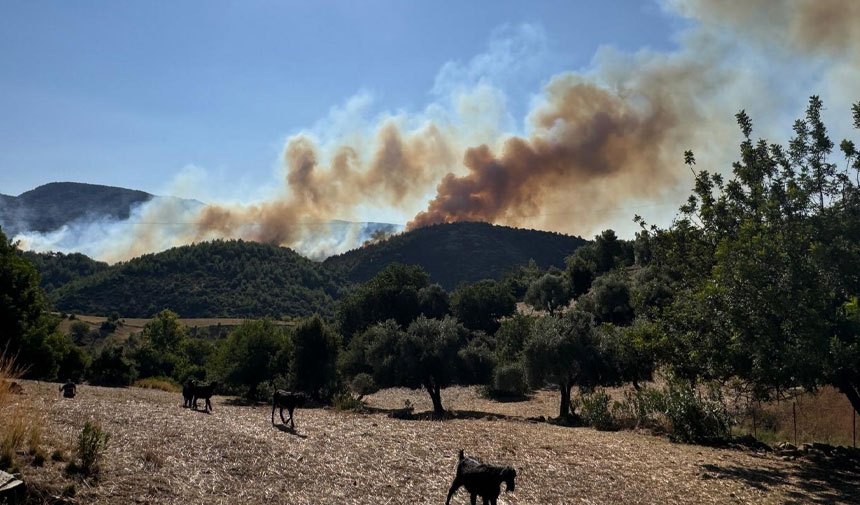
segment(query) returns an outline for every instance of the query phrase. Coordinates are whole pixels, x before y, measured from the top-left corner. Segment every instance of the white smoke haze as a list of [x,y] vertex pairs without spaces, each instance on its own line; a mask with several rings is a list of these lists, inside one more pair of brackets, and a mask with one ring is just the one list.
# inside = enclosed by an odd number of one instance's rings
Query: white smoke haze
[[[476,220],[590,236],[610,226],[626,237],[634,232],[633,214],[642,214],[651,222],[667,224],[688,193],[693,179],[681,160],[684,150],[694,150],[699,168],[727,173],[736,157],[740,137],[733,115],[745,108],[755,121],[755,134],[776,142],[788,141],[792,120],[802,115],[809,95],[820,94],[827,107],[825,118],[835,139],[850,136],[850,104],[860,99],[860,0],[660,0],[669,14],[689,18],[694,25],[676,34],[677,49],[665,52],[646,50],[630,53],[607,46],[597,51],[589,68],[548,77],[522,121],[515,117],[506,91],[518,86],[517,76],[536,71],[547,52],[546,34],[536,25],[505,26],[492,34],[486,51],[465,62],[449,62],[440,69],[430,92],[432,100],[421,112],[395,111],[374,113],[374,95],[362,90],[311,127],[285,139],[276,189],[260,193],[253,203],[213,203],[197,210],[177,209],[166,200],[152,201],[136,209],[129,222],[76,223],[51,234],[21,236],[27,248],[80,251],[113,262],[172,246],[217,238],[239,238],[288,246],[307,256],[320,259],[361,245],[377,231],[373,226],[343,224],[337,220],[407,223],[410,228],[445,222]],[[198,189],[207,185],[205,171],[187,171],[181,184]]]

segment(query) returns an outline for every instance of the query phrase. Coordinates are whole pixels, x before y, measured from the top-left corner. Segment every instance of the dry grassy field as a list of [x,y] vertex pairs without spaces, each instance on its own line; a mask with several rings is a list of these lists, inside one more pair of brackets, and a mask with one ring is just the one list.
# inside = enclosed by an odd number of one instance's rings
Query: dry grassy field
[[[519,473],[516,492],[501,495],[500,504],[650,503],[849,503],[860,498],[860,475],[805,461],[784,461],[775,456],[744,451],[675,444],[663,438],[632,432],[599,432],[589,428],[570,428],[526,421],[521,415],[551,415],[556,407],[554,394],[542,391],[530,402],[498,403],[478,398],[472,388],[452,388],[442,393],[447,408],[502,415],[440,421],[410,421],[391,419],[382,412],[363,414],[322,408],[297,410],[295,432],[270,425],[270,407],[244,405],[232,398],[215,397],[212,414],[182,408],[180,394],[134,388],[120,389],[81,386],[77,399],[58,398],[55,383],[24,382],[27,402],[44,413],[42,442],[48,452],[60,449],[71,455],[74,440],[87,420],[98,422],[112,436],[98,483],[78,482],[62,474],[63,463],[48,460],[44,467],[23,467],[24,479],[57,493],[70,482],[77,482],[74,503],[213,503],[367,504],[444,503],[459,448],[492,462],[514,465]],[[423,393],[404,390],[387,390],[368,398],[369,406],[379,409],[402,407],[405,397],[424,409]],[[468,504],[468,495],[461,489],[453,503]]]

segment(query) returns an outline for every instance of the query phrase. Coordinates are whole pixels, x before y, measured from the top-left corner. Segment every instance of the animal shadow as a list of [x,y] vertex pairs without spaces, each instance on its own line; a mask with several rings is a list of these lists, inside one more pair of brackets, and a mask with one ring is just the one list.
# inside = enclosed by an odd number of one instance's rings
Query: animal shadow
[[297,437],[301,439],[306,439],[308,435],[299,434],[295,429],[290,427],[283,424],[276,424],[275,427],[280,431]]

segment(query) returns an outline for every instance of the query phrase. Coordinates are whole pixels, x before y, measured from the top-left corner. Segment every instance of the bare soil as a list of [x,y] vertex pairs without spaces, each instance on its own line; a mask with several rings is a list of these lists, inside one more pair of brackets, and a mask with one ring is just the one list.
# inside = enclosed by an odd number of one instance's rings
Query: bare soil
[[[499,504],[611,504],[858,503],[860,499],[860,473],[804,460],[786,461],[769,454],[677,444],[660,437],[635,432],[599,432],[589,428],[571,428],[525,421],[526,416],[553,415],[557,407],[554,393],[539,392],[527,402],[498,403],[480,398],[473,388],[451,388],[442,392],[446,408],[503,416],[439,421],[408,421],[389,418],[383,411],[401,407],[407,397],[420,410],[429,408],[429,400],[421,391],[387,390],[366,399],[375,412],[362,414],[323,408],[297,410],[295,431],[270,424],[271,407],[248,405],[228,397],[213,397],[214,411],[209,414],[181,408],[181,394],[155,390],[104,388],[82,385],[75,399],[58,398],[56,383],[24,382],[28,401],[45,413],[42,441],[48,453],[58,447],[68,452],[86,420],[98,422],[112,436],[98,482],[81,482],[61,474],[64,463],[49,461],[42,467],[22,467],[24,481],[58,491],[69,482],[76,482],[75,503],[208,503],[371,504],[444,503],[459,449],[493,463],[514,465],[518,473],[516,492],[502,494]],[[452,502],[466,505],[469,496],[462,489]]]

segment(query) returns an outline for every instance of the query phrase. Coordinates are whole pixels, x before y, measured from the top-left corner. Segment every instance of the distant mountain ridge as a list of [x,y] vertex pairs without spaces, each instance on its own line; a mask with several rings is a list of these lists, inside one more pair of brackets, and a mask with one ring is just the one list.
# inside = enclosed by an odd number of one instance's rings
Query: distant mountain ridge
[[430,280],[450,290],[462,282],[472,282],[488,278],[497,279],[517,266],[526,264],[532,259],[543,269],[553,266],[563,268],[565,257],[587,241],[579,237],[552,232],[515,228],[480,222],[461,222],[429,226],[393,236],[379,242],[326,259],[323,265],[340,271],[352,282],[365,282],[387,265],[393,262],[421,265],[430,275]]
[[[24,232],[33,232],[46,233],[81,219],[101,219],[124,220],[129,218],[134,207],[156,198],[176,198],[174,197],[161,197],[142,191],[110,186],[72,182],[53,182],[38,187],[17,196],[0,195],[0,226],[9,237]],[[203,203],[195,200],[177,198],[187,209],[203,205]]]

